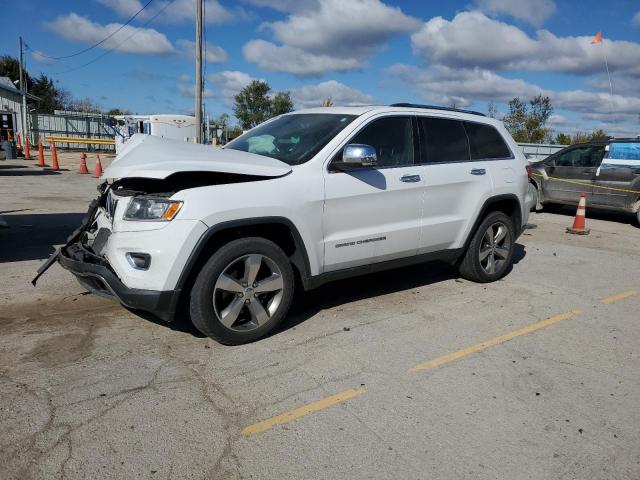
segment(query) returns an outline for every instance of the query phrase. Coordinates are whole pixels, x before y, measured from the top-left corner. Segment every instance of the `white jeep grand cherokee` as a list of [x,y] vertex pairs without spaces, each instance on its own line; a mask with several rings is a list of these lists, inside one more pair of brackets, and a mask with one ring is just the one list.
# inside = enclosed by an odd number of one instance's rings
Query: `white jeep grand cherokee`
[[170,322],[181,304],[188,308],[193,324],[205,334],[225,344],[239,344],[259,339],[276,328],[288,312],[296,284],[307,290],[334,279],[436,259],[456,264],[462,277],[479,282],[495,281],[510,271],[515,241],[529,217],[527,161],[501,122],[473,112],[408,104],[385,106],[315,108],[279,116],[252,129],[222,149],[140,135],[132,138],[115,161],[105,171],[100,197],[93,202],[82,225],[39,271],[38,276],[56,260],[92,292],[116,298],[127,307],[147,311]]

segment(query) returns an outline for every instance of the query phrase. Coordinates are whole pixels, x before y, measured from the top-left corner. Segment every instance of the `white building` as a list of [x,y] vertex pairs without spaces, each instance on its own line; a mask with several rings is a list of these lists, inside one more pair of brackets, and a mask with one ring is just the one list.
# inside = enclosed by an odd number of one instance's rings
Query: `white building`
[[[22,133],[22,97],[19,90],[8,77],[0,77],[0,136],[5,137],[15,138],[17,133]],[[28,101],[37,100],[37,97],[27,94]]]

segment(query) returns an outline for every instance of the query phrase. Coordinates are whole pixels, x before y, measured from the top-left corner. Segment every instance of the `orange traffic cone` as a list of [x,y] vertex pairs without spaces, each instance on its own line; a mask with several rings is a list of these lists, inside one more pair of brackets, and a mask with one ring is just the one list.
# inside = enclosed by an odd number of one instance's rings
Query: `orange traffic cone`
[[590,233],[590,229],[585,228],[586,204],[586,193],[582,191],[575,217],[574,222],[572,227],[567,227],[567,232],[569,233],[581,235],[587,235]]
[[51,146],[52,156],[52,169],[56,171],[59,170],[59,166],[58,162],[56,144],[52,142]]
[[28,136],[25,136],[24,141],[24,159],[27,160],[31,160],[30,153],[30,145]]
[[81,174],[87,174],[91,173],[88,170],[86,163],[86,153],[82,152],[80,155],[80,165],[78,173]]
[[19,133],[17,133],[17,139],[16,141],[17,147],[21,148],[22,147],[21,138],[21,134]]
[[102,176],[103,172],[103,171],[99,155],[97,155],[97,157],[94,175],[92,176],[95,178],[99,178]]
[[38,163],[37,165],[41,167],[45,167],[44,152],[44,148],[42,143],[42,139],[40,136],[38,139]]

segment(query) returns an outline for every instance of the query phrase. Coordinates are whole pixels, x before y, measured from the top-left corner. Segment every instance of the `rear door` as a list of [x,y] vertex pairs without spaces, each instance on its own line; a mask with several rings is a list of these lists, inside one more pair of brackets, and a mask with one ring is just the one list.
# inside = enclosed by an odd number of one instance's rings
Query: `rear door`
[[585,192],[587,196],[587,203],[594,203],[593,190],[597,169],[604,154],[604,145],[576,145],[556,154],[546,169],[549,178],[543,184],[543,192],[546,199],[563,203],[578,203],[581,192]]
[[[332,170],[331,163],[325,175],[325,202],[323,220],[325,259],[325,271],[348,268],[417,254],[424,195],[424,184],[423,167],[416,164],[416,147],[415,120],[410,116],[386,116],[370,121],[346,143],[366,144],[375,148],[377,155],[377,167],[345,172]],[[341,149],[335,159],[343,153]]]
[[447,249],[458,248],[462,245],[470,223],[492,190],[491,178],[488,171],[488,162],[482,160],[472,161],[468,138],[462,121],[458,119],[418,116],[420,139],[420,158],[424,165],[425,187],[425,195],[423,221],[420,238],[420,254]]
[[607,206],[630,209],[640,196],[640,142],[612,142],[607,148],[605,157],[597,171],[594,193],[594,203]]

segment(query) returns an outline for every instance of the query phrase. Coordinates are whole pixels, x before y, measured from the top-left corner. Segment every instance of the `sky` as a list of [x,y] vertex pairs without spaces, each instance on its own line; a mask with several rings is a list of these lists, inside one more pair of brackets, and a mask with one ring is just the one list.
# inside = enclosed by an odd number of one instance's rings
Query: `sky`
[[[205,70],[205,102],[207,114],[232,113],[233,96],[253,79],[266,80],[274,91],[290,91],[296,109],[321,105],[324,99],[331,96],[335,105],[383,104],[405,102],[452,105],[486,112],[491,101],[503,115],[511,98],[529,99],[538,94],[549,95],[555,108],[550,124],[556,133],[588,132],[601,128],[611,135],[640,135],[640,0],[632,0],[235,0],[205,0],[206,65]],[[33,76],[44,72],[78,98],[88,97],[106,109],[119,108],[138,113],[193,113],[195,0],[154,0],[129,23],[96,47],[90,48],[121,27],[150,0],[0,0],[3,16],[0,54],[17,55],[20,34],[29,48],[26,53],[27,68]],[[601,30],[604,40],[599,44],[590,44],[595,34]],[[605,68],[605,57],[610,71],[611,86]]]

